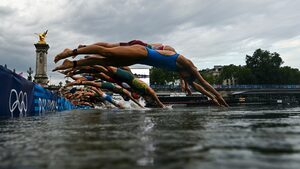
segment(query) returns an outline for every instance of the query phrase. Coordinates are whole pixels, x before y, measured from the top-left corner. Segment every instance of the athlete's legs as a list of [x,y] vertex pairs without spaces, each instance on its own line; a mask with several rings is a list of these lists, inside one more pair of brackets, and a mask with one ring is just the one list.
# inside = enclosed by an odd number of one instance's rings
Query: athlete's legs
[[[117,66],[115,67],[124,66],[129,66],[136,63],[134,60],[131,60],[129,59],[125,61],[122,59],[116,59],[101,57],[92,56],[87,58],[86,58],[75,61],[73,61],[73,62],[67,59],[65,59],[62,65],[56,67],[53,71],[60,70],[64,70],[69,68],[73,68],[77,66],[91,66],[95,65],[112,66]],[[77,65],[74,65],[75,64]]]
[[[71,68],[75,68],[77,66],[90,66],[99,64],[104,65],[111,65],[112,63],[109,59],[105,58],[95,57],[88,57],[90,58],[82,59],[81,59],[77,61],[73,61],[73,62],[67,59],[66,58],[62,64],[53,69],[53,71],[59,70],[63,70]],[[75,64],[77,65],[74,65]]]
[[85,47],[84,47],[74,50],[66,49],[61,53],[57,55],[54,59],[55,63],[62,59],[72,56],[80,54],[96,54],[100,55],[104,57],[110,58],[118,60],[122,60],[125,62],[128,60],[137,60],[142,59],[147,57],[147,51],[144,47],[139,45],[127,46],[121,46],[110,48],[94,45],[90,45]]
[[[120,46],[120,43],[114,43],[100,42],[96,42],[98,43],[94,43],[93,45],[102,46],[108,48],[110,48]],[[78,48],[86,47],[88,45],[79,45]]]

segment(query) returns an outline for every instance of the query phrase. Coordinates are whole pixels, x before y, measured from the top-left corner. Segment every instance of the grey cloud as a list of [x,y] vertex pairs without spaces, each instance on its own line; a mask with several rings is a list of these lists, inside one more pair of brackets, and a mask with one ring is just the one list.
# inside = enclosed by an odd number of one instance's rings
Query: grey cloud
[[[53,57],[66,47],[73,48],[82,43],[92,43],[96,41],[108,41],[112,42],[125,41],[133,39],[140,39],[151,42],[160,42],[170,44],[189,58],[202,68],[210,67],[214,64],[225,64],[233,62],[244,64],[245,54],[251,54],[257,48],[271,49],[273,43],[299,36],[300,2],[291,0],[278,1],[274,0],[255,1],[225,0],[194,0],[184,1],[164,0],[160,1],[138,0],[92,0],[86,1],[82,0],[74,1],[64,0],[49,4],[39,13],[39,9],[31,8],[36,12],[22,16],[18,10],[0,5],[0,65],[5,63],[22,71],[35,64],[35,50],[33,44],[38,38],[32,33],[49,29],[47,41],[50,46],[48,57],[48,70],[54,69]],[[52,78],[62,78],[56,73],[51,73]],[[291,52],[287,54],[297,55]]]
[[13,13],[13,9],[8,7],[0,6],[0,16],[1,18],[6,17],[12,14]]
[[[103,39],[112,39],[117,40],[124,39],[128,39],[131,37],[135,37],[146,38],[153,37],[173,31],[177,27],[184,23],[185,18],[180,16],[176,9],[168,8],[168,6],[171,6],[171,1],[165,1],[159,2],[159,4],[155,1],[134,1],[131,3],[126,1],[126,3],[120,3],[98,4],[96,3],[92,6],[88,6],[84,7],[79,11],[72,11],[72,15],[74,19],[68,23],[68,28],[73,30],[79,33],[88,33],[92,36],[100,36],[105,38]],[[100,10],[98,9],[101,5],[106,6]],[[84,4],[78,2],[77,5],[82,6]]]

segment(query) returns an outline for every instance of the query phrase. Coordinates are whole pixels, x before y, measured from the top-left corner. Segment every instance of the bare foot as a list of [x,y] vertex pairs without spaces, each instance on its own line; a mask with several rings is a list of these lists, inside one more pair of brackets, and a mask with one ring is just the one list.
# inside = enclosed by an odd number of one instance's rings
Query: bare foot
[[64,70],[70,68],[74,67],[73,66],[73,62],[67,59],[65,59],[62,65],[58,66],[51,71]]
[[67,48],[65,50],[59,54],[55,56],[54,62],[56,63],[60,60],[68,57],[72,55],[72,50]]

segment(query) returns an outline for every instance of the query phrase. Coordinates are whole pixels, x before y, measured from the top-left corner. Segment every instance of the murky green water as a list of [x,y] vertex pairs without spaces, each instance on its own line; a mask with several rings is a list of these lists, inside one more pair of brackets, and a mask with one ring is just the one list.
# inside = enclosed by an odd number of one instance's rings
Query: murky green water
[[280,169],[284,168],[293,169],[299,169],[300,163],[300,108],[262,107],[235,107],[228,109],[219,109],[215,107],[202,107],[194,108],[178,107],[171,110],[156,109],[152,110],[79,110],[67,112],[55,113],[37,117],[30,117],[15,119],[0,120],[0,168],[8,168],[37,169],[46,168],[51,169],[70,168],[74,169],[79,168],[109,168],[113,169],[120,168],[132,169],[137,168],[153,168],[157,169],[182,168],[201,168],[205,169],[216,168],[223,168],[227,169],[238,168],[248,169],[257,168]]

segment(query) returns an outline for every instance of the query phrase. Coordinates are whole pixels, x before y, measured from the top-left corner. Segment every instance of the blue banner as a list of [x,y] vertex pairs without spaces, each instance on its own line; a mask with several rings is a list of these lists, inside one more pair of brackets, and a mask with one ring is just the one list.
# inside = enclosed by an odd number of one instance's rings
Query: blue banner
[[0,65],[0,116],[5,117],[27,116],[31,114],[33,99],[33,83],[25,79],[21,76],[7,69]]
[[34,86],[34,110],[35,114],[39,114],[46,112],[52,112],[57,111],[70,110],[75,108],[76,107],[69,102],[69,101],[62,97],[60,97],[45,89],[41,86],[36,84]]
[[16,117],[25,116],[38,115],[45,112],[50,112],[68,110],[76,108],[69,101],[45,89],[41,86],[27,80],[21,76],[2,66],[0,66],[0,117]]

